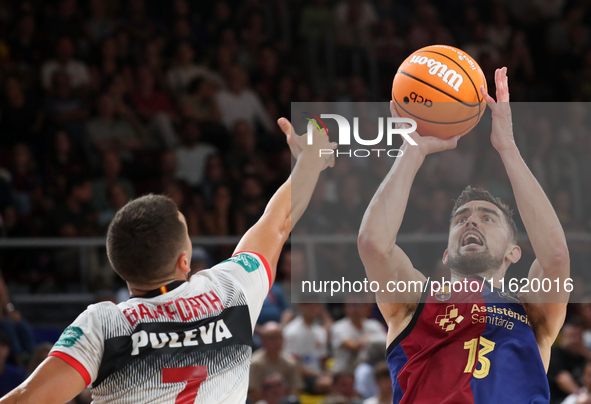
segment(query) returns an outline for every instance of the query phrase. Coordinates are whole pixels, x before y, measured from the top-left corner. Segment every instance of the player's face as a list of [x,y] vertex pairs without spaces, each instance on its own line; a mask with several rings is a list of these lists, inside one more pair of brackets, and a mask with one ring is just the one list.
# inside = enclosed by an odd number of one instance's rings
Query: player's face
[[448,262],[451,268],[465,275],[483,274],[488,271],[500,268],[510,250],[511,231],[501,210],[492,203],[484,201],[471,201],[458,208],[452,219],[447,251],[444,257],[444,262]]

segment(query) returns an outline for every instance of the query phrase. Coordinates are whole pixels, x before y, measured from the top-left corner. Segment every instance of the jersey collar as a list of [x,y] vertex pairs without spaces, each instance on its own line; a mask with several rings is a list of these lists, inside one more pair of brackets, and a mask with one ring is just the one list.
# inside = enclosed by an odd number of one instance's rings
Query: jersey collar
[[187,281],[178,280],[176,280],[166,285],[160,287],[160,288],[148,291],[146,294],[136,296],[132,296],[129,298],[149,298],[159,296],[167,293],[175,289],[185,283]]

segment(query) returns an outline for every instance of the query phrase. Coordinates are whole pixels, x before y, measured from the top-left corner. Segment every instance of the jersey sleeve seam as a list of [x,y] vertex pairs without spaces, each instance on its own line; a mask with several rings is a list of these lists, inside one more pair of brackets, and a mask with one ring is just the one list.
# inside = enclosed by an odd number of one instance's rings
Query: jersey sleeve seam
[[64,352],[60,351],[54,351],[49,354],[49,356],[53,356],[58,358],[64,361],[74,368],[77,372],[78,371],[83,378],[87,387],[91,384],[91,378],[89,373],[85,367],[76,359],[70,355]]
[[262,261],[265,268],[269,284],[269,292],[272,286],[272,277],[270,267],[268,262],[265,257],[258,253],[250,251],[239,251],[232,255],[233,256],[234,256],[241,253],[247,253],[255,255]]

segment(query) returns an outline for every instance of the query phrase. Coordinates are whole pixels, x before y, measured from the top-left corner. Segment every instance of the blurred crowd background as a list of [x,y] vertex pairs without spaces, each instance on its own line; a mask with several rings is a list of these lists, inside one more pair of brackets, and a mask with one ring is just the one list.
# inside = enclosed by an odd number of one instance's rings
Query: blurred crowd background
[[[589,134],[591,90],[591,3],[587,0],[315,0],[157,1],[135,0],[0,0],[0,238],[103,236],[116,211],[132,198],[150,192],[171,195],[187,219],[190,236],[240,236],[259,218],[270,196],[290,174],[291,156],[275,120],[281,116],[290,117],[290,102],[339,101],[389,101],[392,78],[399,64],[414,50],[433,44],[456,45],[478,60],[492,90],[494,68],[508,66],[512,101],[573,101],[560,124],[542,116],[515,134],[522,154],[549,196],[567,233],[586,234],[591,228],[591,138]],[[290,301],[291,269],[306,267],[305,251],[294,248],[283,253],[278,279],[261,312],[253,359],[250,397],[253,403],[307,402],[376,404],[391,402],[390,379],[384,364],[385,328],[374,305],[356,302],[334,305],[315,303],[293,305]],[[69,248],[0,248],[0,266],[4,280],[0,285],[0,396],[16,385],[42,361],[64,325],[25,320],[8,295],[81,292],[78,250]],[[429,159],[416,179],[402,230],[404,234],[447,233],[452,201],[467,184],[482,186],[514,205],[510,184],[497,154],[490,146],[486,124],[461,140],[457,149]],[[342,157],[320,182],[299,233],[355,235],[369,199],[393,162],[387,158],[360,165]],[[549,374],[554,403],[578,391],[580,401],[591,384],[591,304],[570,305],[568,323],[556,346]],[[92,262],[88,285],[98,301],[125,299],[123,284],[111,273],[103,250],[89,251],[86,259]],[[436,273],[446,273],[437,263],[446,243],[403,244],[416,267]],[[359,261],[346,259],[355,249],[353,245],[318,249],[320,265],[341,268]],[[233,245],[197,248],[192,262],[196,271],[227,258]],[[582,274],[591,266],[589,241],[570,244],[572,265]],[[524,241],[525,256],[515,273],[526,271],[531,252]]]

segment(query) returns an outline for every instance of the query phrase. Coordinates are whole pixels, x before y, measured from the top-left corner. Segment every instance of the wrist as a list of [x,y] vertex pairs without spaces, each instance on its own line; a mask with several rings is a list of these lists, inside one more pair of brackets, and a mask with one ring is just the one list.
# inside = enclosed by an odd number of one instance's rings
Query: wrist
[[331,158],[331,154],[323,155],[316,155],[317,151],[303,151],[297,158],[296,166],[299,166],[308,171],[308,170],[320,172],[323,170],[326,165],[325,160]]
[[405,142],[401,148],[403,154],[401,157],[405,159],[410,159],[416,162],[420,165],[422,164],[427,154],[422,150],[420,146],[416,146],[410,145]]
[[498,148],[496,149],[499,154],[504,161],[506,158],[510,158],[521,157],[520,154],[519,150],[515,144],[514,143],[510,145],[502,148]]

